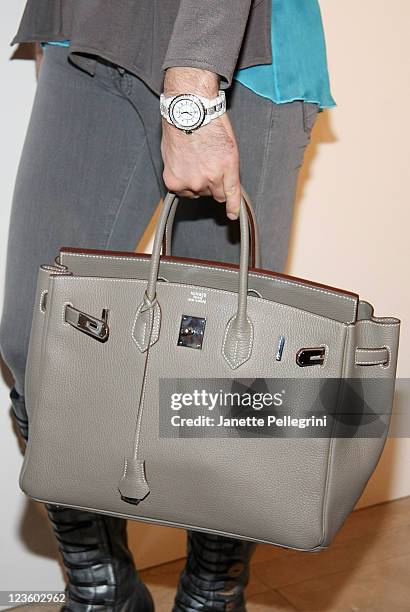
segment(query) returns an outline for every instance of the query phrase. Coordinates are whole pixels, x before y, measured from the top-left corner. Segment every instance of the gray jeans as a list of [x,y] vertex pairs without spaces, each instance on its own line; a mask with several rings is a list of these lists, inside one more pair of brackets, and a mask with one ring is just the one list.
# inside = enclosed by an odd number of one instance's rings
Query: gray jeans
[[[8,244],[4,308],[0,328],[0,348],[4,360],[13,374],[15,385],[10,394],[13,408],[20,425],[25,427],[24,376],[38,267],[44,263],[52,263],[62,245],[115,250],[133,251],[148,223],[160,198],[166,191],[162,178],[162,160],[160,152],[161,126],[158,97],[137,77],[104,60],[98,62],[96,75],[92,76],[68,62],[66,47],[46,47],[29,125],[19,166],[12,205]],[[281,272],[285,263],[298,173],[318,110],[316,105],[299,101],[276,105],[235,81],[227,93],[228,111],[237,137],[241,163],[241,180],[253,201],[261,237],[263,267]],[[223,206],[209,198],[182,199],[177,211],[172,254],[197,258],[238,262],[238,222],[227,222]]]

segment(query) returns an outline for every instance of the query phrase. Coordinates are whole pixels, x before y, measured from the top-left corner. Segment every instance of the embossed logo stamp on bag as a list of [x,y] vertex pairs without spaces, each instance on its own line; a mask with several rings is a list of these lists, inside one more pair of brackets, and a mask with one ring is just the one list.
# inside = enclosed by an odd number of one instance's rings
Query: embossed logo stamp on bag
[[194,302],[204,304],[206,304],[207,298],[207,293],[204,291],[195,290],[191,290],[190,292],[190,296],[188,299],[189,302]]

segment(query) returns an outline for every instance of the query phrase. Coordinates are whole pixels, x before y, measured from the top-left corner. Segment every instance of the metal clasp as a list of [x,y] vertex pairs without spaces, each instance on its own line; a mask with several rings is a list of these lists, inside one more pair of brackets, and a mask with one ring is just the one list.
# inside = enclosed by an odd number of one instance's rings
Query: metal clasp
[[206,320],[205,318],[183,315],[181,321],[178,339],[178,346],[182,346],[197,349],[202,349],[203,340]]
[[325,353],[325,347],[311,347],[307,348],[303,348],[299,349],[296,355],[296,364],[302,367],[317,365],[322,365],[324,361]]
[[108,313],[108,309],[103,309],[101,319],[99,319],[88,314],[78,310],[67,303],[65,310],[65,321],[77,329],[96,339],[101,342],[105,342],[109,338]]

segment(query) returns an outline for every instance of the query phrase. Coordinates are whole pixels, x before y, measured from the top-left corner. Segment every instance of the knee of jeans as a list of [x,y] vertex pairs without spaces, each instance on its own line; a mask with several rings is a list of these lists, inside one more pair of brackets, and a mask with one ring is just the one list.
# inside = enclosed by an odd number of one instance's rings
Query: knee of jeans
[[20,395],[24,395],[24,381],[27,356],[27,348],[22,340],[19,339],[15,329],[11,329],[7,322],[3,319],[0,325],[0,352],[3,360],[14,378],[16,391]]
[[28,417],[25,402],[25,398],[17,392],[16,388],[12,386],[9,396],[11,401],[13,413],[21,434],[27,442],[28,436]]

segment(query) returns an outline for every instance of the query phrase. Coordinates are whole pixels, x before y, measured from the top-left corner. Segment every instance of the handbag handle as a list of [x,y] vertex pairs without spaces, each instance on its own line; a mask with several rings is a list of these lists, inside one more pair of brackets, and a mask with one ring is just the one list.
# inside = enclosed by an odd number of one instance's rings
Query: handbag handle
[[[260,242],[258,228],[256,221],[256,217],[254,209],[250,199],[242,186],[242,192],[244,193],[249,221],[250,233],[250,266],[253,268],[260,268],[261,266]],[[172,237],[173,227],[178,201],[174,199],[168,218],[165,229],[162,245],[162,254],[168,256],[172,256]]]
[[[240,226],[240,262],[238,280],[238,299],[236,312],[227,323],[223,341],[222,352],[226,360],[233,370],[249,359],[252,351],[253,337],[253,326],[247,314],[248,267],[249,259],[249,219],[246,205],[248,197],[246,193],[242,188],[239,214]],[[137,310],[132,335],[140,351],[144,352],[158,340],[159,336],[161,316],[161,311],[156,292],[161,255],[161,247],[169,215],[174,202],[178,203],[178,197],[169,191],[164,199],[163,205],[157,225],[150,261],[147,286],[143,299]]]

